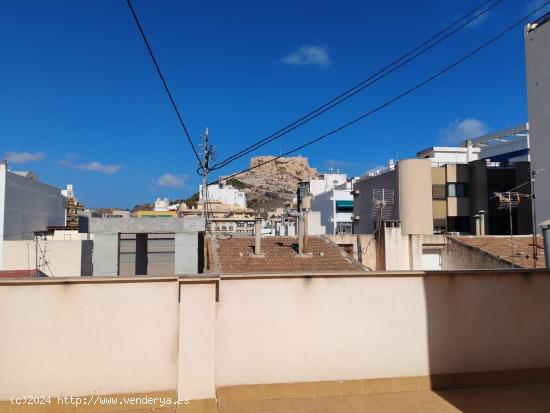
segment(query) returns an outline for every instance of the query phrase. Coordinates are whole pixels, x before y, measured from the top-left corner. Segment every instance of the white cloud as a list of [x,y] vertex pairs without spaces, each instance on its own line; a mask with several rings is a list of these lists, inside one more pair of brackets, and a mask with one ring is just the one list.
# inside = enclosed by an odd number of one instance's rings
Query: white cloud
[[330,159],[326,161],[326,167],[328,168],[341,169],[345,169],[354,167],[357,165],[354,163],[349,161],[341,160]]
[[322,67],[326,67],[330,65],[331,61],[326,48],[320,46],[304,45],[281,59],[282,63],[298,66],[313,65],[317,65]]
[[87,171],[98,172],[110,175],[115,173],[119,171],[122,167],[122,166],[118,164],[103,164],[97,161],[85,163],[76,163],[69,160],[61,160],[59,163],[64,166],[75,169]]
[[469,118],[463,120],[457,119],[453,121],[449,122],[448,126],[440,130],[439,133],[441,142],[447,144],[461,144],[464,140],[477,137],[486,134],[489,130],[487,125],[479,120],[474,118]]
[[364,174],[365,175],[374,174],[385,170],[389,168],[385,165],[377,165],[367,170]]
[[183,187],[187,179],[187,176],[180,176],[175,174],[167,173],[158,178],[156,182],[158,186],[168,187],[181,188]]
[[40,161],[46,158],[46,154],[43,152],[33,152],[35,153],[27,152],[17,152],[5,152],[4,158],[10,163],[16,164],[32,162]]

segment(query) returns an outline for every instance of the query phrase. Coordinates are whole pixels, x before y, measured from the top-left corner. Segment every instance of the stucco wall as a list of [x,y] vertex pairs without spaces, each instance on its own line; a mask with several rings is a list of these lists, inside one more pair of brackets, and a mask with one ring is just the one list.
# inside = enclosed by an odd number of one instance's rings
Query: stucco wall
[[92,275],[92,259],[93,241],[89,240],[40,240],[36,242],[33,240],[24,240],[19,241],[4,241],[4,270],[12,269],[16,270],[27,269],[35,269],[37,264],[35,251],[38,251],[38,266],[40,270],[50,277],[59,277],[88,276]]
[[431,159],[407,159],[399,161],[397,166],[399,178],[399,212],[402,233],[406,235],[413,234],[429,235],[433,234],[433,219]]
[[0,163],[0,269],[3,269],[3,240],[24,240],[33,238],[33,232],[46,230],[48,226],[63,226],[65,222],[65,199],[62,195],[60,189],[16,174],[6,170],[6,165]]
[[[201,399],[214,397],[215,386],[247,384],[355,379],[550,367],[550,273],[518,271],[507,272],[437,273],[430,274],[406,272],[335,276],[233,278],[211,279],[113,279],[63,280],[0,282],[0,400],[8,400],[13,395],[78,395],[146,392],[178,389],[180,398]],[[220,302],[216,301],[218,280]]]
[[535,186],[536,200],[536,213],[539,222],[550,218],[550,169],[550,53],[550,22],[547,22],[526,34],[525,39],[527,83],[528,101],[528,113],[532,168],[536,170],[545,169],[537,177]]
[[453,275],[443,274],[429,276],[395,277],[382,275],[363,278],[263,279],[222,281],[217,315],[216,360],[217,385],[224,385],[333,380],[424,375],[432,373],[456,373],[550,366],[550,302],[547,298],[550,293],[550,278],[547,274],[489,275],[469,274]]
[[177,282],[148,282],[144,283],[129,282],[80,284],[74,283],[55,285],[45,283],[38,285],[0,286],[0,400],[9,400],[11,396],[44,395],[64,395],[71,396],[177,389],[178,337],[179,310]]
[[497,258],[477,249],[475,249],[463,243],[452,238],[447,238],[447,245],[442,251],[442,270],[485,269],[506,268],[511,268],[511,264]]

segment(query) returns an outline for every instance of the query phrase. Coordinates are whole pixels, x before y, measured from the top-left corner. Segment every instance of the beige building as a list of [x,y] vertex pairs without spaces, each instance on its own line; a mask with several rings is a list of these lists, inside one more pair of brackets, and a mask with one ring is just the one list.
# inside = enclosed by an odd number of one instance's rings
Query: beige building
[[[218,201],[211,201],[206,204],[207,213],[208,217],[206,230],[215,233],[232,233],[249,235],[254,233],[255,211],[251,209],[242,207],[237,205],[226,204]],[[181,205],[177,212],[178,217],[183,217],[202,216],[205,204],[199,201],[196,208],[189,208],[184,204]]]
[[[510,234],[509,211],[499,209],[499,201],[493,193],[508,190],[529,181],[529,162],[509,164],[478,160],[467,163],[435,163],[432,159],[427,158],[400,160],[396,166],[374,175],[363,177],[354,183],[354,217],[355,231],[360,234],[373,233],[377,227],[377,221],[393,222],[400,227],[403,235],[430,235],[436,233],[451,233],[468,234],[475,233],[475,217],[483,210],[484,233],[498,235]],[[531,234],[531,208],[529,199],[530,189],[528,185],[521,188],[522,202],[512,212],[513,234]]]

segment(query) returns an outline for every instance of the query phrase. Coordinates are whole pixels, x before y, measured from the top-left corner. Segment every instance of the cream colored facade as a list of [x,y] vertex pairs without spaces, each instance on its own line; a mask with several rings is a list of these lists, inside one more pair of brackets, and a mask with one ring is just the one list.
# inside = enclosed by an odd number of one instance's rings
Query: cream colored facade
[[106,278],[0,282],[0,325],[3,329],[0,344],[0,400],[8,400],[13,396],[46,395],[81,395],[173,391],[181,398],[214,399],[217,387],[274,383],[316,382],[398,377],[423,377],[438,374],[503,371],[546,367],[550,366],[550,332],[548,328],[550,309],[550,273],[542,270],[504,272],[441,272],[433,275],[417,272],[295,275],[206,278]]
[[[209,219],[209,226],[208,230],[215,233],[220,232],[248,234],[249,235],[254,233],[254,228],[255,214],[254,210],[235,205],[226,204],[216,201],[207,202],[207,211]],[[187,208],[184,203],[178,210],[176,214],[180,217],[201,216],[204,209],[204,203],[199,202],[196,208]]]
[[[5,270],[14,270],[33,269],[37,268],[49,277],[59,277],[88,276],[92,275],[92,257],[93,241],[82,239],[58,239],[19,240],[17,241],[4,241],[3,261]],[[70,237],[74,236],[73,231],[65,231],[65,234],[58,234]]]

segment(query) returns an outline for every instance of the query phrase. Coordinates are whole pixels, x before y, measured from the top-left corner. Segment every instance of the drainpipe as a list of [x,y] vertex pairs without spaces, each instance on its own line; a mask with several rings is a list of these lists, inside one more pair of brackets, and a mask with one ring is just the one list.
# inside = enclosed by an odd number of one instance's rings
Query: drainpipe
[[255,220],[255,245],[254,254],[257,255],[261,255],[261,230],[262,218],[260,217],[256,217]]
[[539,224],[542,230],[544,241],[544,248],[545,264],[546,268],[550,268],[550,219],[547,219]]

